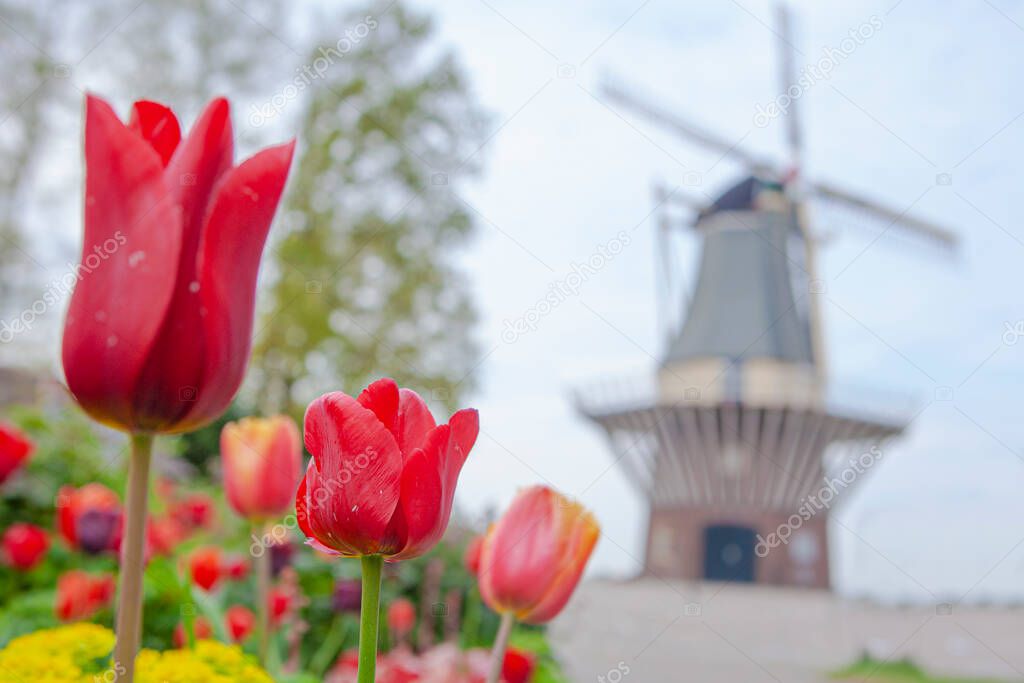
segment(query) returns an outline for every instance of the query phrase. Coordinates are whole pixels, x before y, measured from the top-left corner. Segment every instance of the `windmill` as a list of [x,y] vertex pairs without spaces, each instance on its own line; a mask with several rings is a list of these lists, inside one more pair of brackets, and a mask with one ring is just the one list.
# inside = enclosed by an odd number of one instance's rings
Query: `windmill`
[[[738,162],[748,169],[745,178],[707,202],[656,187],[661,268],[670,276],[668,232],[678,226],[667,208],[680,206],[694,215],[689,227],[702,241],[695,284],[679,325],[670,325],[653,395],[625,396],[619,389],[576,392],[577,410],[604,429],[618,461],[633,484],[647,497],[650,508],[645,570],[658,575],[688,579],[728,580],[827,588],[829,584],[827,525],[829,509],[880,456],[887,442],[903,432],[908,419],[898,411],[863,411],[837,401],[827,378],[817,257],[820,243],[810,224],[809,202],[822,202],[846,208],[881,225],[881,234],[899,234],[949,252],[957,242],[951,231],[831,184],[806,179],[800,174],[803,138],[794,97],[785,116],[788,163],[781,163],[753,154],[641,97],[619,84],[605,83],[602,94],[610,102],[671,131],[683,139]],[[790,13],[780,5],[777,20],[783,93],[796,83]]]

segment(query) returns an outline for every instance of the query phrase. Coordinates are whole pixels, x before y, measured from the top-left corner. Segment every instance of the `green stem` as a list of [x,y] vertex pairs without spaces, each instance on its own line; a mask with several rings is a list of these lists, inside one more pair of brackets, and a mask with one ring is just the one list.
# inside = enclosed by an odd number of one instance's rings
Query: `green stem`
[[513,613],[507,612],[502,615],[502,619],[500,625],[491,653],[491,662],[490,671],[487,679],[487,683],[498,683],[501,677],[505,654],[509,638],[515,621]]
[[362,556],[362,584],[359,651],[357,683],[374,683],[377,653],[381,579],[383,559],[380,555]]
[[482,607],[478,589],[475,584],[469,588],[467,595],[466,615],[462,631],[462,645],[463,649],[469,649],[478,645],[480,640],[480,630],[482,614]]
[[144,570],[145,529],[147,519],[149,472],[154,436],[146,434],[133,434],[131,438],[132,450],[129,466],[125,511],[124,551],[121,563],[120,590],[116,630],[117,638],[114,653],[115,666],[120,666],[124,672],[123,676],[118,676],[119,683],[132,683],[134,676],[134,663],[141,639],[142,619],[142,582]]
[[[263,544],[262,548],[263,552],[255,558],[257,585],[257,627],[259,640],[258,647],[258,653],[260,664],[266,667],[269,648],[270,634],[270,627],[269,602],[272,568],[272,554],[269,544]],[[253,526],[255,536],[262,539],[266,538],[264,526],[256,522]]]
[[331,664],[338,656],[344,644],[349,632],[352,620],[346,614],[339,614],[335,618],[330,631],[310,660],[309,671],[320,679],[324,677]]

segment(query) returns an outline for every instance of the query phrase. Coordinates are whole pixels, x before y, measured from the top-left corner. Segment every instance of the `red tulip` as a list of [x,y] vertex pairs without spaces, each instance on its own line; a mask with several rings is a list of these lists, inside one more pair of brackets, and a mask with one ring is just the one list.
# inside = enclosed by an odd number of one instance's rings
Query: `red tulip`
[[391,378],[375,381],[355,399],[340,392],[325,394],[310,404],[305,417],[305,445],[313,456],[296,498],[297,519],[311,546],[331,554],[348,556],[383,555],[391,561],[418,557],[433,547],[447,529],[458,475],[477,437],[479,426],[478,413],[471,409],[456,411],[448,424],[436,425],[425,403],[414,391],[399,388]]
[[11,566],[20,571],[28,571],[35,567],[45,556],[49,547],[49,539],[45,531],[34,525],[23,523],[17,523],[8,528],[3,535],[2,544],[5,559]]
[[150,518],[147,527],[147,544],[152,553],[162,556],[170,556],[180,543],[187,537],[188,533],[178,520],[170,516]]
[[[209,621],[204,616],[197,616],[193,621],[193,635],[196,640],[208,639],[213,637],[213,630]],[[185,648],[188,643],[187,635],[184,624],[180,623],[175,626],[172,637],[172,642],[177,649]]]
[[411,631],[415,624],[416,620],[416,614],[415,607],[412,602],[404,598],[397,598],[388,606],[387,615],[388,626],[390,630],[400,640]]
[[0,484],[6,481],[13,472],[20,468],[31,455],[34,449],[34,444],[22,431],[7,423],[0,422]]
[[205,546],[194,551],[191,556],[189,562],[192,582],[206,591],[210,591],[218,584],[224,573],[224,567],[221,560],[220,550],[214,546]]
[[56,596],[55,612],[58,619],[62,621],[68,621],[88,618],[110,603],[114,594],[114,578],[109,575],[93,576],[81,570],[72,570],[58,577]]
[[249,572],[249,563],[245,557],[235,556],[227,560],[225,566],[225,572],[228,578],[233,581],[237,581],[244,580],[247,576]]
[[280,415],[269,418],[250,417],[225,425],[220,438],[224,483],[228,501],[239,515],[255,522],[281,516],[290,508],[301,473],[302,448],[298,429],[293,419]]
[[574,591],[599,536],[599,527],[593,516],[579,504],[544,486],[535,486],[520,492],[509,509],[488,532],[481,554],[479,577],[481,594],[487,605],[499,613],[511,613],[521,621],[537,624],[549,621],[561,611]]
[[536,659],[531,653],[513,648],[508,648],[505,654],[503,662],[501,677],[504,683],[529,683],[533,677],[536,666]]
[[56,504],[58,531],[72,548],[82,550],[90,554],[96,554],[106,551],[116,551],[120,544],[123,523],[121,505],[117,494],[102,484],[94,482],[77,489],[71,486],[64,486],[58,492]]
[[183,140],[173,111],[155,102],[136,101],[127,126],[100,97],[86,96],[86,143],[85,231],[81,265],[64,327],[63,364],[68,387],[82,407],[98,421],[121,430],[144,433],[175,433],[193,430],[224,412],[239,387],[250,351],[256,278],[261,252],[291,164],[294,142],[264,150],[235,167],[228,101],[220,97],[212,101]]
[[464,566],[470,573],[475,575],[479,572],[480,558],[484,540],[484,535],[478,535],[471,539],[465,550],[463,560]]
[[268,597],[268,605],[270,621],[271,625],[275,625],[281,622],[291,610],[292,600],[290,592],[280,587],[274,587],[270,589]]
[[226,624],[228,632],[233,641],[237,643],[244,641],[253,630],[256,622],[256,618],[253,612],[247,608],[241,605],[235,605],[228,608],[225,613]]
[[215,503],[211,496],[203,493],[194,493],[171,504],[169,512],[177,521],[187,529],[191,530],[208,528],[212,526],[215,515]]

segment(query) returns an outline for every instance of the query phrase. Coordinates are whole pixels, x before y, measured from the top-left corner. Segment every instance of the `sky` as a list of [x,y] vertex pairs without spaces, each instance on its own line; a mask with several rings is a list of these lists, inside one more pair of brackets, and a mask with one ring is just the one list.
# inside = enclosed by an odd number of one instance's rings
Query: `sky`
[[[797,69],[831,59],[831,72],[803,89],[796,103],[805,133],[804,177],[826,180],[955,229],[962,240],[955,255],[945,258],[826,211],[813,214],[823,241],[821,273],[829,371],[835,385],[872,397],[876,391],[911,395],[918,411],[904,438],[893,444],[833,516],[833,581],[841,594],[887,601],[1007,601],[1024,599],[1024,423],[1019,419],[1024,325],[1021,264],[1024,234],[1013,164],[1024,152],[1024,94],[1010,79],[1024,67],[1024,7],[1006,0],[975,2],[808,2],[795,2]],[[478,153],[487,172],[471,185],[453,190],[478,219],[478,234],[457,257],[470,280],[482,317],[476,334],[483,352],[476,392],[466,400],[482,412],[482,433],[460,481],[456,503],[470,517],[504,507],[521,487],[543,481],[581,499],[600,519],[603,533],[590,574],[627,577],[639,572],[646,527],[646,504],[621,473],[601,432],[574,412],[570,393],[609,380],[633,383],[651,378],[663,350],[656,295],[652,183],[661,182],[691,197],[712,195],[743,175],[742,166],[682,140],[606,101],[600,83],[611,78],[749,151],[784,161],[786,115],[762,123],[756,113],[779,95],[772,3],[762,0],[710,3],[646,0],[593,1],[413,0],[436,15],[439,44],[455,51],[480,102],[493,115],[490,136]],[[546,294],[614,239],[625,247],[526,332],[511,340],[506,326],[533,312]],[[682,232],[672,247],[684,282],[692,278],[699,242]],[[867,26],[871,35],[846,51],[850,34]],[[69,137],[63,159],[76,158],[80,141]],[[268,97],[294,77],[283,68],[280,84],[268,84]],[[62,162],[60,172],[74,177],[79,171]]]

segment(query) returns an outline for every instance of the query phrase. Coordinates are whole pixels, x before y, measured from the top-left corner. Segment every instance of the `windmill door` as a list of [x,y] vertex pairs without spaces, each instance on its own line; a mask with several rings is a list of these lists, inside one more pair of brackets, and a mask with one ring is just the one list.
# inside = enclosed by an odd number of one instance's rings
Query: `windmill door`
[[715,525],[707,527],[704,532],[704,578],[713,581],[753,582],[755,577],[755,553],[756,535],[754,530],[746,527],[731,525]]

